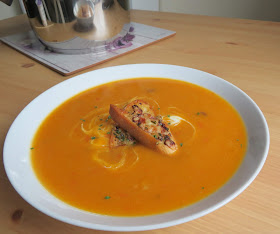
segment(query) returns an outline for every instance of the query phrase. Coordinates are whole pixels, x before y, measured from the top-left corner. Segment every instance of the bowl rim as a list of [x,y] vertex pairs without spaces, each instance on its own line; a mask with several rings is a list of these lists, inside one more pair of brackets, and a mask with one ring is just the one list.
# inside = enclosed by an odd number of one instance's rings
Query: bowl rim
[[[163,64],[131,64],[127,65],[124,65],[108,67],[89,72],[70,78],[55,85],[43,92],[29,103],[17,116],[10,127],[5,139],[3,150],[3,161],[5,170],[8,178],[13,187],[24,200],[41,212],[51,217],[69,224],[91,229],[110,231],[139,231],[150,230],[168,227],[184,223],[203,216],[214,211],[223,206],[243,192],[253,181],[257,176],[261,170],[265,162],[268,155],[270,140],[269,130],[267,122],[262,112],[255,102],[244,92],[239,88],[231,83],[221,78],[206,72],[199,70],[187,67]],[[121,70],[128,67],[133,68],[137,67],[139,68],[144,67],[156,67],[160,68],[163,67],[175,69],[188,69],[199,72],[203,75],[212,76],[210,77],[216,79],[230,86],[243,94],[251,103],[257,111],[262,121],[262,123],[265,129],[265,147],[262,159],[257,168],[246,183],[233,193],[223,200],[218,202],[213,206],[196,214],[170,221],[160,222],[157,224],[142,225],[136,226],[111,226],[100,224],[89,223],[85,222],[62,216],[50,211],[44,210],[44,207],[37,205],[18,188],[8,167],[7,158],[7,148],[8,150],[7,140],[10,136],[15,123],[24,111],[35,102],[44,94],[49,92],[54,89],[57,89],[58,87],[71,84],[73,80],[82,78],[90,73],[101,72],[111,72],[117,69]],[[108,83],[126,79],[126,78],[122,79],[117,79],[107,82],[102,82],[77,93],[66,99],[64,101],[82,92],[100,85]],[[142,216],[138,216],[134,217],[123,217],[127,219],[133,219],[142,217]],[[153,216],[157,216],[162,214],[150,215]],[[131,77],[131,79],[140,77],[137,77]],[[166,77],[157,77],[161,79]],[[166,213],[171,213],[175,211],[171,211]],[[113,217],[111,216],[103,215],[107,217]],[[143,216],[148,218],[150,216]],[[179,79],[173,78],[177,80]]]

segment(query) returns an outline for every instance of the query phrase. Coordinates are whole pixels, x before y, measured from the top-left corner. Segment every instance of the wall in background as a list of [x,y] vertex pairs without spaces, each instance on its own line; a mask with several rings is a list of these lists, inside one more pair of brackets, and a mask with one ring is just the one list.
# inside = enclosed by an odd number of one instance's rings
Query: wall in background
[[[280,0],[152,0],[131,0],[132,3],[131,6],[132,9],[149,10],[156,10],[155,4],[158,4],[159,11],[180,13],[193,14],[226,17],[239,18],[261,20],[280,21]],[[151,1],[153,2],[153,6],[149,3]]]
[[159,4],[160,6],[160,11],[175,12],[180,13],[195,14],[226,17],[240,18],[262,20],[280,21],[280,0],[160,0]]
[[[131,9],[146,10],[155,11],[159,11],[160,4],[159,3],[160,0],[129,0]],[[175,0],[171,0],[173,1]]]
[[[215,16],[228,17],[241,18],[263,20],[280,21],[280,0],[130,0],[130,5],[132,9],[159,11],[182,13],[193,14],[197,14]],[[11,7],[6,6],[4,3],[0,2],[0,20],[22,14],[19,3],[20,0],[14,0],[14,1]]]
[[1,2],[0,3],[0,20],[12,17],[17,15],[22,14],[21,8],[18,0],[14,0],[11,6],[10,7]]

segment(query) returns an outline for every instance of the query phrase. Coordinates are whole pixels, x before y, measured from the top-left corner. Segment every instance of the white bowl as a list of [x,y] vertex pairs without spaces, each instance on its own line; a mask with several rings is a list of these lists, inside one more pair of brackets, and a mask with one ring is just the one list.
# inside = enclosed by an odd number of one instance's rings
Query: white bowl
[[[269,147],[269,130],[265,119],[261,111],[251,98],[238,88],[226,81],[213,75],[197,70],[189,68],[170,65],[150,64],[141,64],[137,65],[126,65],[106,68],[94,71],[66,80],[51,88],[39,96],[23,109],[10,128],[5,141],[4,148],[4,163],[7,174],[10,181],[18,193],[28,202],[33,206],[42,212],[52,217],[70,224],[93,229],[121,231],[135,231],[162,228],[187,222],[207,214],[215,210],[224,205],[241,193],[255,178],[260,171],[266,159]],[[216,192],[210,196],[190,206],[174,211],[158,215],[138,217],[115,217],[100,215],[77,209],[57,199],[44,188],[37,179],[31,166],[29,151],[32,139],[36,131],[40,124],[53,109],[74,95],[97,85],[113,81],[138,77],[162,77],[186,81],[206,88],[221,96],[233,105],[241,115],[246,125],[248,136],[248,149],[244,160],[237,172],[229,182]]]

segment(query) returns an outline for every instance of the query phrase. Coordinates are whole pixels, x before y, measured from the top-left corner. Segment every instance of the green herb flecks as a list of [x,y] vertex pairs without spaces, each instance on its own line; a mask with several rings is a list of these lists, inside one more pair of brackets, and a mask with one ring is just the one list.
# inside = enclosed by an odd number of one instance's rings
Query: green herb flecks
[[199,115],[206,116],[208,115],[204,112],[197,112],[196,115]]
[[35,147],[31,147],[30,150],[33,150],[34,148]]
[[169,125],[171,125],[170,121],[168,124]]
[[183,143],[180,143],[181,148],[183,145]]
[[241,146],[240,144],[241,148],[243,147],[242,143]]
[[110,114],[106,120],[106,123],[110,118],[111,120],[111,118]]
[[107,134],[111,134],[111,132],[107,132]]
[[106,196],[103,198],[107,200],[111,198],[110,196]]
[[126,138],[125,134],[121,131],[118,129],[117,129],[115,134],[114,132],[115,137],[121,141],[124,142]]
[[104,124],[100,124],[99,127],[102,127],[103,125]]
[[90,140],[95,140],[97,138],[94,136],[90,138],[92,139]]
[[167,117],[170,117],[170,115],[167,115]]
[[150,121],[154,124],[156,124],[156,121]]
[[204,189],[204,187],[201,188]]
[[93,107],[96,108],[98,108],[98,106]]
[[239,141],[239,139],[236,139],[236,141]]
[[85,122],[85,119],[79,119],[84,122]]
[[101,128],[98,128],[98,130],[101,130]]
[[103,119],[100,119],[101,122]]

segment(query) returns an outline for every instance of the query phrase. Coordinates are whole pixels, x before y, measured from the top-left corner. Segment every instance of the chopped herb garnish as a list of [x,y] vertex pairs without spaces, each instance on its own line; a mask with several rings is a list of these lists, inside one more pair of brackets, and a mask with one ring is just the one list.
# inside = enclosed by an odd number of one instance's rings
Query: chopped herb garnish
[[239,139],[238,139],[235,141],[239,141]]
[[156,121],[150,121],[154,124],[156,124]]
[[170,123],[169,121],[168,125],[172,124]]
[[170,117],[170,115],[167,115],[167,117]]
[[98,128],[98,130],[101,130],[101,128]]
[[180,143],[181,148],[183,145],[183,143]]
[[204,187],[201,188],[204,189]]
[[110,118],[111,120],[111,118],[110,114],[106,120],[106,123]]
[[85,119],[79,119],[84,122],[85,122]]
[[98,108],[96,105],[94,108]]
[[33,147],[31,148],[29,149],[32,150],[35,148]]
[[133,145],[136,145],[136,142],[134,140]]
[[200,112],[197,112],[196,115],[200,115]]
[[156,134],[155,136],[154,134],[154,138],[157,138]]
[[93,140],[97,138],[94,136],[90,138],[92,139],[90,140]]
[[103,198],[107,200],[111,198],[110,196],[106,196]]
[[157,109],[160,110],[160,108]]
[[100,124],[99,127],[102,127],[103,125],[104,124]]
[[111,134],[111,132],[107,132],[107,134]]
[[115,135],[117,139],[121,140],[121,137],[119,135],[113,134]]
[[243,145],[241,143],[241,149]]
[[103,119],[100,119],[101,122]]

